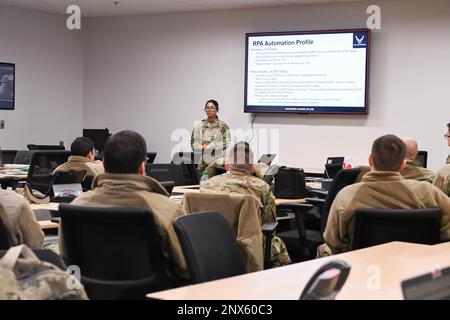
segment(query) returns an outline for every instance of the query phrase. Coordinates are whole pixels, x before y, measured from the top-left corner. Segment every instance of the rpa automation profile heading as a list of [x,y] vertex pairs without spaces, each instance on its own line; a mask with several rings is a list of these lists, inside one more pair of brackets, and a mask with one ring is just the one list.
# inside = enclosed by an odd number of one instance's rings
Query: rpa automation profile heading
[[253,46],[269,46],[288,45],[313,45],[314,43],[314,41],[309,39],[305,40],[300,40],[292,41],[288,40],[282,41],[253,41]]

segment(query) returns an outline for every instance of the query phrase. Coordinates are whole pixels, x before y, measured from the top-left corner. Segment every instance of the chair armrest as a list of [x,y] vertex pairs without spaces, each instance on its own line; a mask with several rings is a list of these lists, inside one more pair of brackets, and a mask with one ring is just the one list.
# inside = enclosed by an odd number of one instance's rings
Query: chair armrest
[[323,189],[311,189],[307,190],[307,195],[310,197],[317,197],[325,199],[327,196],[328,195],[328,191]]
[[268,269],[272,267],[271,262],[271,249],[272,241],[275,230],[278,225],[278,222],[267,222],[262,225],[262,232],[265,237],[265,243],[264,245],[265,249],[263,253],[264,257],[264,269]]
[[269,235],[267,234],[273,233],[278,225],[278,222],[267,222],[262,225],[262,233],[265,235]]
[[280,204],[276,206],[276,209],[287,210],[285,209],[298,210],[308,210],[313,208],[314,206],[313,204],[303,203],[288,203],[284,204]]
[[325,203],[325,199],[317,198],[306,198],[307,203],[313,205],[319,206],[323,206]]

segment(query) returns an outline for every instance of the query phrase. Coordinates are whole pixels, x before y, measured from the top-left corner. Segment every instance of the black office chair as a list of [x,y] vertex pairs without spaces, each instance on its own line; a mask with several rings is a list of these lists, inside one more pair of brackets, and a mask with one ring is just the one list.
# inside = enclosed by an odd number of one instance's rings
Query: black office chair
[[162,187],[163,186],[166,191],[168,192],[169,196],[170,196],[173,190],[174,186],[174,181],[164,181],[160,182],[160,183]]
[[160,182],[167,181],[173,181],[175,186],[185,185],[184,180],[183,165],[171,164],[146,164],[146,175],[151,177]]
[[[360,172],[360,168],[352,168],[350,169],[343,169],[339,171],[332,183],[331,187],[327,194],[326,199],[314,198],[306,198],[306,204],[286,204],[277,206],[277,210],[290,210],[294,212],[295,218],[295,229],[281,232],[277,234],[285,243],[288,249],[289,254],[294,261],[302,261],[314,258],[318,246],[324,242],[322,236],[325,230],[328,218],[329,211],[334,200],[339,191],[345,187],[354,183]],[[305,217],[309,211],[314,207],[312,206],[318,206],[321,212],[320,221],[320,229],[307,229],[305,226]]]
[[84,179],[81,184],[82,184],[82,188],[83,192],[84,192],[88,191],[92,189],[92,181],[93,183],[94,176],[88,175],[86,175]]
[[[30,190],[38,190],[44,197],[50,194],[54,178],[53,173],[56,168],[67,161],[70,155],[70,151],[44,150],[46,151],[35,151],[33,152],[27,178],[27,185]],[[40,195],[32,194],[38,198],[43,198]]]
[[214,212],[207,212],[203,213],[196,213],[178,217],[173,221],[173,225],[181,244],[191,277],[192,283],[198,283],[215,280],[238,275],[245,273],[245,269],[241,254],[233,232],[228,222],[220,213]]
[[427,164],[428,152],[426,151],[419,151],[415,159],[421,163],[424,168],[427,168]]
[[355,226],[352,246],[352,250],[368,247],[394,241],[400,241],[432,245],[440,242],[440,230],[441,212],[440,208],[422,209],[390,209],[364,208],[357,211],[355,219]]
[[195,185],[199,184],[200,180],[200,178],[199,174],[197,170],[197,166],[198,165],[193,162],[192,156],[184,157],[185,158],[180,157],[179,158],[177,154],[175,154],[171,162],[172,165],[178,165],[182,166],[183,170],[184,181],[183,184],[186,185]]
[[146,153],[147,157],[147,162],[145,163],[154,163],[154,161],[157,155],[157,152],[148,152]]
[[91,299],[144,299],[146,293],[162,290],[168,287],[166,275],[166,263],[162,252],[160,240],[152,212],[148,209],[138,208],[117,208],[80,206],[61,204],[59,208],[61,219],[62,236],[68,265],[78,265],[82,271],[81,280],[85,287],[86,291]]
[[65,150],[65,148],[64,146],[56,145],[42,145],[32,144],[28,144],[27,146],[28,150]]
[[17,153],[17,150],[0,150],[1,158],[0,156],[1,164],[10,164],[14,163],[14,160]]

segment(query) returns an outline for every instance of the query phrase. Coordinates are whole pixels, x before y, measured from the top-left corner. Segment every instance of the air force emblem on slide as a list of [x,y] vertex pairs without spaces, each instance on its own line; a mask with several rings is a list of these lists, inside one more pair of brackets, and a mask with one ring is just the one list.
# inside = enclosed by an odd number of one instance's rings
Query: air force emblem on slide
[[367,34],[363,32],[356,32],[354,33],[353,34],[353,48],[366,48],[367,46]]

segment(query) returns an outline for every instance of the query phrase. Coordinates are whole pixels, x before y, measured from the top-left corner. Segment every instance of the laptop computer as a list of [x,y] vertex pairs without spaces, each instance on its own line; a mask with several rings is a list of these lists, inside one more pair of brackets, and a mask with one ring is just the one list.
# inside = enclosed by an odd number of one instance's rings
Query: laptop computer
[[343,165],[345,157],[328,157],[325,165],[325,169],[324,173],[323,178],[330,179],[334,179],[339,171],[343,168]]
[[450,300],[450,267],[447,268],[418,276],[401,282],[401,286],[403,294],[405,300]]
[[18,150],[15,156],[13,163],[16,164],[20,164],[29,165],[31,162],[33,151],[25,150]]
[[262,155],[258,161],[258,163],[263,163],[269,165],[271,165],[272,161],[276,158],[277,154],[262,154]]

